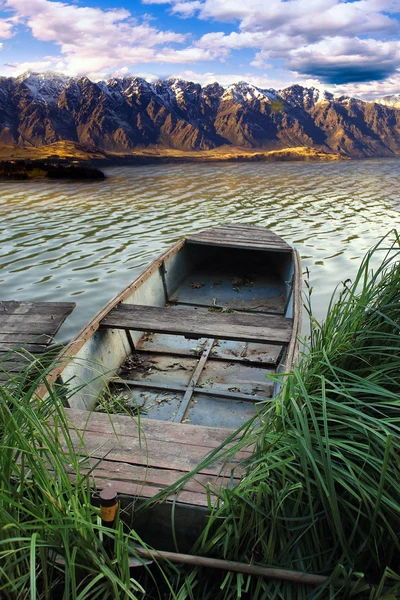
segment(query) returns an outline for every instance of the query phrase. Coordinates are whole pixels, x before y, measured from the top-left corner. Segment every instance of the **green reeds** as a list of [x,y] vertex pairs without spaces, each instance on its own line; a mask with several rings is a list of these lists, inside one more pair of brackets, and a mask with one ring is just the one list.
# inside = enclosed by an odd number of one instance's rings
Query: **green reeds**
[[[42,381],[47,370],[42,367],[42,378],[30,379],[27,372],[13,378],[12,384],[0,388],[0,597],[8,600],[41,599],[51,600],[122,599],[145,598],[145,591],[131,575],[128,559],[135,555],[134,543],[138,541],[133,532],[126,532],[121,520],[117,519],[114,529],[110,529],[102,525],[99,508],[95,506],[89,461],[77,448],[76,439],[78,432],[70,430],[60,398],[50,387],[45,399],[39,400],[33,392]],[[114,553],[108,552],[111,545]]]
[[[198,554],[330,576],[329,584],[315,588],[279,581],[271,581],[230,573],[198,577],[196,570],[177,583],[180,599],[192,598],[233,599],[242,597],[254,599],[366,598],[370,600],[396,598],[400,592],[400,460],[400,294],[399,237],[395,232],[393,244],[386,238],[366,256],[353,283],[346,281],[331,302],[326,320],[321,324],[314,320],[310,306],[311,334],[300,364],[286,379],[275,404],[267,404],[260,411],[261,426],[254,423],[252,433],[241,440],[242,445],[256,437],[257,443],[245,476],[237,488],[221,490],[208,526],[194,549]],[[377,269],[371,270],[379,257],[381,262]]]

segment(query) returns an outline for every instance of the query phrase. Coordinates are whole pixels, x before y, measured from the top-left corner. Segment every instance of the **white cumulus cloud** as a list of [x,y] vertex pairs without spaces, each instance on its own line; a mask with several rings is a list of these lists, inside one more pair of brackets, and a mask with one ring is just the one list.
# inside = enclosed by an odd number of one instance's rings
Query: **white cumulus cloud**
[[164,63],[193,62],[209,60],[213,57],[212,52],[202,48],[190,47],[176,49],[177,44],[181,45],[186,43],[188,35],[171,31],[164,31],[150,25],[148,21],[138,22],[126,8],[106,10],[64,2],[45,0],[6,0],[5,6],[14,12],[15,17],[29,28],[35,39],[54,43],[59,46],[66,73],[79,75],[84,74],[97,78],[119,69],[128,68],[138,63],[149,62]]

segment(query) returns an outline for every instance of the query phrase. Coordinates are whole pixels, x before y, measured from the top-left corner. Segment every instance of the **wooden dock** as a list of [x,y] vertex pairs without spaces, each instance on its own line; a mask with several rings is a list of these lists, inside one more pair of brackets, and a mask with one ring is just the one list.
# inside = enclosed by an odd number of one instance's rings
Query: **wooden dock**
[[43,354],[49,347],[56,334],[65,320],[75,307],[76,303],[66,302],[34,302],[0,301],[0,381],[7,381],[13,378],[17,374],[25,369],[34,358]]

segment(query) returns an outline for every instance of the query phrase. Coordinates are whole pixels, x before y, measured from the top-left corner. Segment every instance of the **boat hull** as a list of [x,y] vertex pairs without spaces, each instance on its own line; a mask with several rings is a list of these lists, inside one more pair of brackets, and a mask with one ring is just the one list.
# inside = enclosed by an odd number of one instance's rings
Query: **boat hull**
[[[194,234],[176,244],[147,267],[141,275],[105,306],[63,351],[48,379],[62,389],[68,404],[67,413],[79,452],[88,454],[92,462],[94,485],[100,489],[109,484],[122,495],[143,503],[187,477],[183,486],[149,517],[145,511],[136,517],[135,526],[149,543],[161,528],[148,525],[164,522],[164,539],[169,540],[166,516],[173,502],[179,505],[183,523],[191,523],[192,535],[204,521],[211,496],[216,497],[219,487],[234,486],[242,476],[240,462],[251,454],[251,447],[230,459],[197,468],[210,453],[214,453],[228,439],[233,442],[250,419],[257,420],[265,403],[272,402],[281,386],[269,377],[291,369],[295,358],[301,322],[300,284],[301,273],[298,253],[279,237],[263,228],[244,226],[226,226]],[[178,526],[176,534],[183,539],[182,550],[190,546],[186,528]],[[107,414],[110,398],[119,416]],[[195,480],[186,476],[196,471]]]

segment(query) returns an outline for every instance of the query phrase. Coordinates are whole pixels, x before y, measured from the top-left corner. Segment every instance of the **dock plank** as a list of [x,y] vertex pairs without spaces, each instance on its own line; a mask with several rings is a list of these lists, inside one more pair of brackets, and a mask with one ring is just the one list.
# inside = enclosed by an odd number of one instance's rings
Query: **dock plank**
[[223,339],[270,344],[288,344],[291,338],[292,328],[292,319],[284,317],[259,314],[234,313],[230,314],[212,313],[200,313],[188,311],[178,313],[172,308],[122,304],[116,307],[101,321],[100,326],[110,328],[182,335],[189,337],[212,337],[218,339]]
[[0,379],[2,383],[12,380],[15,375],[24,370],[32,361],[34,355],[40,355],[45,352],[62,324],[75,307],[76,303],[66,302],[59,303],[49,302],[34,302],[0,301]]

